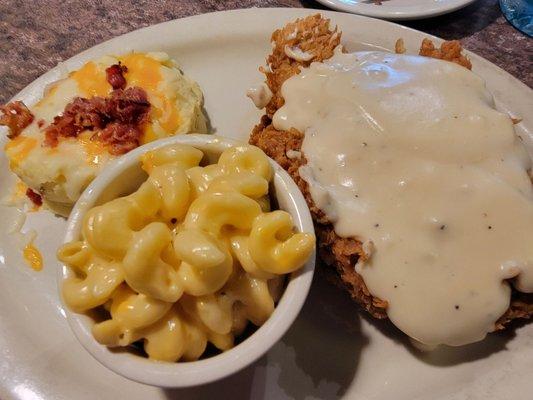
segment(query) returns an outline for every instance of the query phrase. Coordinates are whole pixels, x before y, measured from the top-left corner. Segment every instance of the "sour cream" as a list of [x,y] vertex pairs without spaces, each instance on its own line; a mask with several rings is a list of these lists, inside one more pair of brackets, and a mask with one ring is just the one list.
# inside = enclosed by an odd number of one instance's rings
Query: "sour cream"
[[523,145],[514,132],[511,118],[495,109],[493,99],[479,76],[456,64],[424,57],[375,52],[337,53],[329,61],[313,64],[285,82],[281,89],[286,104],[273,116],[274,127],[282,130],[297,129],[305,133],[302,150],[309,163],[299,172],[309,184],[313,201],[327,214],[339,236],[356,238],[369,245],[370,260],[355,266],[372,295],[388,302],[387,312],[391,321],[409,336],[426,345],[462,345],[483,339],[510,305],[511,283],[522,292],[533,292],[533,189],[528,172],[531,168],[531,161]]

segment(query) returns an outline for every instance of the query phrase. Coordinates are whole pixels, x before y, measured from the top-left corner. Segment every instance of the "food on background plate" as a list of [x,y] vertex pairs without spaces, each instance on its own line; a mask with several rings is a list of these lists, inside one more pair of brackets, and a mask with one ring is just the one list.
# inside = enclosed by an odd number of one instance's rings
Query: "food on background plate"
[[[491,331],[502,329],[513,319],[530,317],[533,312],[533,302],[529,294],[533,291],[533,191],[530,178],[531,160],[519,137],[515,134],[511,117],[495,109],[493,100],[482,79],[470,70],[470,61],[462,54],[459,42],[444,42],[439,49],[429,40],[423,41],[419,55],[396,54],[380,51],[346,53],[340,43],[341,31],[330,29],[328,20],[316,15],[289,24],[272,35],[273,52],[267,59],[267,67],[260,67],[272,96],[265,108],[266,114],[252,132],[250,143],[260,147],[290,173],[305,195],[315,220],[320,257],[336,274],[338,281],[364,309],[377,318],[387,318],[413,339],[428,345],[462,345],[481,340]],[[404,50],[402,43],[397,43],[397,48]]]
[[42,200],[55,212],[67,216],[72,206],[86,187],[98,174],[107,162],[145,143],[171,135],[192,132],[205,133],[206,121],[202,112],[203,96],[199,86],[180,71],[175,63],[164,53],[129,53],[121,56],[105,56],[97,60],[90,61],[64,78],[48,86],[41,100],[34,105],[28,106],[17,100],[0,108],[0,124],[7,126],[9,140],[5,147],[11,170],[28,186],[27,194],[37,204]]
[[249,321],[256,326],[262,325],[272,313],[283,290],[284,276],[302,267],[313,252],[315,243],[314,234],[294,232],[291,214],[281,210],[270,211],[269,186],[273,173],[269,160],[261,150],[252,146],[231,147],[222,153],[217,163],[203,165],[204,153],[190,145],[172,145],[142,155],[142,167],[148,174],[147,180],[133,193],[90,209],[85,216],[80,240],[65,244],[58,250],[58,258],[70,268],[73,275],[62,284],[62,298],[73,312],[98,315],[92,333],[99,343],[112,347],[124,347],[135,343],[143,345],[148,358],[162,361],[195,360],[202,357],[208,342],[223,351],[233,348],[236,338],[243,333]]

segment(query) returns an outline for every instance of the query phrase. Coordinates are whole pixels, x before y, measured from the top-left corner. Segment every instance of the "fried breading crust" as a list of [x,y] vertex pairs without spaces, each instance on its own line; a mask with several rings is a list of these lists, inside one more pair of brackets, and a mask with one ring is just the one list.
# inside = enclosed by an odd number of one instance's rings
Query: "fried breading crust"
[[422,42],[419,52],[419,55],[453,62],[471,70],[472,66],[470,60],[466,56],[462,54],[462,47],[459,40],[445,41],[441,44],[440,48],[436,48],[432,41],[426,37]]
[[[284,103],[281,93],[281,85],[285,80],[299,72],[301,67],[307,67],[313,62],[325,60],[333,56],[333,51],[340,43],[340,35],[336,28],[332,32],[329,28],[329,20],[323,19],[319,13],[288,24],[283,28],[275,31],[272,35],[271,40],[273,47],[272,53],[268,56],[267,61],[269,68],[259,67],[260,71],[265,74],[267,83],[274,96],[266,107],[266,114],[271,117]],[[314,56],[310,59],[305,61],[296,60],[288,56],[286,50],[296,47]]]
[[[288,131],[276,130],[272,124],[272,115],[285,103],[280,91],[283,82],[314,61],[323,61],[331,57],[336,46],[340,45],[341,33],[336,29],[330,29],[329,21],[318,14],[297,20],[274,32],[272,36],[273,49],[267,60],[268,67],[259,67],[266,77],[266,82],[274,95],[266,108],[266,113],[252,131],[249,142],[263,150],[290,174],[304,195],[312,214],[318,239],[318,253],[321,260],[332,274],[333,280],[338,286],[344,288],[358,304],[376,318],[387,318],[386,310],[387,302],[371,295],[362,278],[355,270],[355,264],[359,261],[365,261],[366,255],[362,247],[362,243],[353,238],[345,238],[339,237],[325,215],[314,203],[310,194],[308,185],[299,174],[299,167],[307,163],[304,154],[296,158],[293,153],[301,150],[304,134],[295,129]],[[471,63],[462,53],[462,48],[458,41],[444,42],[438,50],[429,39],[424,39],[421,46],[420,55],[447,60],[471,69]],[[533,299],[531,295],[524,295],[514,291],[509,309],[496,323],[495,330],[502,329],[511,321],[520,318],[529,318],[533,313]],[[286,55],[285,46],[298,47],[302,50],[313,55],[312,60],[298,61]]]

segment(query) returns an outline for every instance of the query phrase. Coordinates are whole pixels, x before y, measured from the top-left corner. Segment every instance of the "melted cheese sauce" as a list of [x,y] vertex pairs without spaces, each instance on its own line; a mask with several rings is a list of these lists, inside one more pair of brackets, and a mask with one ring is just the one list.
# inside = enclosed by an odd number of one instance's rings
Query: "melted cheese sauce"
[[507,280],[516,277],[513,283],[520,291],[533,292],[533,191],[528,172],[532,163],[524,147],[515,135],[510,118],[494,109],[493,100],[480,77],[464,68],[452,63],[423,57],[391,54],[383,52],[362,52],[350,54],[337,54],[325,63],[315,63],[284,83],[281,91],[286,103],[274,116],[274,127],[287,130],[293,127],[305,133],[302,149],[309,163],[299,171],[309,184],[313,200],[328,216],[340,236],[357,238],[365,243],[365,252],[372,253],[369,261],[355,266],[372,294],[388,302],[387,313],[393,323],[412,338],[428,345],[461,345],[483,339],[509,306],[511,289]]
[[30,243],[25,246],[23,250],[23,256],[26,262],[33,270],[38,271],[42,270],[43,266],[43,259],[41,254],[39,250],[35,246],[31,241]]

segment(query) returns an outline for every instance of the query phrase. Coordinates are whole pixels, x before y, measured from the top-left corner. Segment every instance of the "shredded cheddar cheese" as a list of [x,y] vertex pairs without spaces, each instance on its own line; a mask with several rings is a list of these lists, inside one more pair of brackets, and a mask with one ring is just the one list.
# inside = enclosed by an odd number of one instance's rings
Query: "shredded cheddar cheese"
[[17,167],[29,154],[37,145],[37,139],[30,137],[22,136],[22,135],[8,142],[5,147],[5,151],[8,152],[15,148],[18,150],[10,154],[10,168],[12,169]]
[[81,92],[87,97],[101,96],[104,97],[108,95],[111,91],[112,87],[107,81],[106,76],[105,69],[101,69],[92,61],[87,63],[77,71],[73,72],[70,77],[75,80]]
[[[140,86],[146,90],[152,107],[151,116],[153,120],[158,120],[161,127],[166,135],[170,135],[175,133],[179,126],[180,122],[179,114],[176,105],[176,100],[175,96],[169,98],[168,93],[164,93],[160,86],[163,80],[161,69],[161,63],[155,59],[144,54],[132,53],[119,58],[119,59],[128,69],[124,75],[126,79],[128,86]],[[164,136],[155,132],[151,126],[145,126],[144,133],[143,144]]]
[[131,53],[119,58],[121,63],[127,66],[128,70],[124,75],[126,79],[128,86],[139,86],[149,92],[158,90],[159,83],[162,81],[162,76],[160,71],[161,65],[157,60],[142,53]]
[[159,116],[160,125],[167,134],[172,134],[176,131],[179,126],[180,121],[178,112],[177,108],[175,104],[175,98],[170,99],[166,96],[161,94],[160,95],[162,102],[162,106],[158,111],[159,113],[158,118]]

